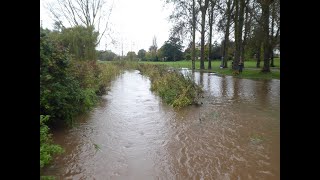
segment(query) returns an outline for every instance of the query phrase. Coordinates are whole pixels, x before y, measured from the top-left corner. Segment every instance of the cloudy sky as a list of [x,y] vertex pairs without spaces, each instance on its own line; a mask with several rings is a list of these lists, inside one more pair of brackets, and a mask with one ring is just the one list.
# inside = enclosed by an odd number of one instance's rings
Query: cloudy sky
[[[107,49],[111,49],[114,53],[120,54],[122,45],[123,43],[123,48],[124,54],[131,50],[137,53],[139,49],[143,49],[147,50],[152,44],[152,40],[155,35],[158,47],[160,47],[169,37],[169,32],[171,27],[171,23],[169,23],[168,18],[171,12],[170,7],[164,5],[164,0],[114,0],[113,9],[109,20],[110,34],[117,43],[111,43],[111,38],[107,39],[103,38],[100,43],[100,45],[96,48],[104,51],[107,43]],[[53,29],[53,21],[50,13],[45,7],[46,2],[54,2],[54,0],[40,0],[40,19],[44,28]],[[107,7],[111,4],[112,0],[106,0],[109,1]]]
[[[149,48],[152,44],[153,37],[155,36],[157,40],[158,49],[169,39],[169,34],[172,24],[167,20],[173,9],[172,6],[166,5],[165,7],[164,0],[105,0],[107,3],[105,7],[109,9],[113,1],[113,7],[108,26],[110,28],[109,33],[112,38],[116,43],[112,43],[110,37],[103,38],[97,48],[99,50],[103,50],[107,49],[112,51],[121,56],[122,45],[123,43],[123,53],[125,56],[128,51],[134,51],[137,53],[140,49],[144,49],[148,51]],[[44,28],[53,29],[53,21],[50,13],[45,6],[49,2],[54,2],[58,0],[40,0],[40,21]],[[214,32],[213,42],[216,40],[220,41],[221,35]],[[200,38],[199,32],[197,32],[196,39]],[[189,41],[185,41],[185,47]]]

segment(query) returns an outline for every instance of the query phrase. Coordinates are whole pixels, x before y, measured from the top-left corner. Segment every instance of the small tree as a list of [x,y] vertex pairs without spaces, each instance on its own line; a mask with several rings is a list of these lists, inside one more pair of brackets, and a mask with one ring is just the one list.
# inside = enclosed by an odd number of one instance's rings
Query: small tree
[[142,61],[146,60],[146,51],[144,49],[140,49],[138,52],[138,58],[142,60]]
[[166,60],[171,61],[182,60],[183,58],[182,47],[181,42],[179,38],[170,37],[170,39],[164,43],[164,45],[160,48],[161,50],[161,56],[163,56]]
[[93,27],[89,27],[87,28],[83,26],[74,26],[76,27],[68,28],[64,28],[60,34],[60,39],[64,47],[69,48],[69,52],[73,55],[76,60],[96,60],[96,50],[95,50],[97,38],[98,36],[98,32],[95,32]]
[[152,44],[149,49],[150,54],[151,56],[151,60],[154,61],[158,61],[157,50],[158,49],[157,44],[156,37],[154,36]]
[[133,60],[136,58],[136,53],[133,51],[129,51],[127,54],[127,58],[132,61]]

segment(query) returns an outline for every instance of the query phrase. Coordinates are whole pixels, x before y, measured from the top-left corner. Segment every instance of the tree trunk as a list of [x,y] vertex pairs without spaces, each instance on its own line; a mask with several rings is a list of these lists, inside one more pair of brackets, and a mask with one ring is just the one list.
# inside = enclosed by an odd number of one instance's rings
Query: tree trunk
[[262,72],[270,72],[270,65],[269,60],[270,62],[269,56],[270,58],[270,51],[269,53],[270,48],[270,44],[269,29],[269,8],[270,2],[269,0],[265,0],[261,2],[262,6],[262,15],[263,39],[264,43],[263,47],[264,53],[264,65],[262,69]]
[[205,69],[204,62],[204,46],[205,40],[204,42],[205,36],[205,21],[206,13],[208,6],[209,0],[205,0],[205,3],[202,7],[201,2],[200,0],[201,19],[201,49],[200,66],[200,70]]
[[228,49],[229,37],[229,33],[231,17],[231,0],[229,0],[227,3],[227,11],[226,9],[227,19],[226,28],[224,40],[225,40],[223,46],[223,67],[226,68],[228,67],[228,62],[227,64],[228,58]]
[[275,67],[274,63],[274,59],[273,50],[270,51],[273,52],[269,55],[271,55],[270,59],[271,63],[270,61],[270,67]]
[[[235,20],[235,46],[236,44],[235,57],[233,62],[233,66],[232,68],[234,72],[238,74],[239,72],[239,64],[241,60],[242,39],[242,30],[244,18],[244,12],[245,0],[239,0],[235,0],[236,9]],[[238,2],[240,1],[240,3]]]
[[271,61],[270,65],[271,67],[275,67],[274,64],[274,60],[273,49],[275,44],[274,41],[275,43],[274,28],[275,12],[275,3],[273,3],[272,6],[272,21],[271,26],[272,24],[271,31],[271,44],[270,51]]
[[208,63],[208,69],[210,70],[212,69],[211,64],[211,58],[212,42],[212,34],[213,18],[213,6],[215,5],[211,5],[211,10],[209,16],[209,24],[210,28],[209,35],[209,48]]
[[260,68],[261,54],[262,43],[260,41],[259,43],[258,47],[257,51],[258,49],[257,53],[256,58],[257,56],[257,62],[256,67],[259,68]]
[[244,65],[245,57],[245,48],[248,35],[248,34],[250,30],[251,16],[249,20],[249,15],[248,6],[249,0],[246,0],[245,7],[245,21],[244,25],[245,27],[243,40],[242,45],[241,52],[241,56],[243,65]]
[[200,65],[200,69],[205,69],[204,64],[204,46],[205,30],[205,12],[207,11],[201,10],[202,14],[201,15],[202,19],[201,17],[201,50]]
[[[241,52],[242,44],[242,30],[244,18],[244,10],[245,0],[239,0],[235,0],[236,5],[235,20],[235,45],[236,47],[235,52],[235,56],[232,69],[233,69],[235,73],[239,73],[239,65]],[[238,2],[240,1],[240,3]]]
[[192,17],[193,15],[192,20],[192,70],[195,70],[195,33],[196,25],[195,10],[195,0],[193,0],[192,13]]

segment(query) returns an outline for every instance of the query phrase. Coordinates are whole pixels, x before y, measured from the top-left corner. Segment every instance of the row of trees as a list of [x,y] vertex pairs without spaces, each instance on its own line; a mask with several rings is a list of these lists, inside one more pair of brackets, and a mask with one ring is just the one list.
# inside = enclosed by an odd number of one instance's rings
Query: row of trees
[[[192,50],[192,43],[189,43],[188,47],[184,50],[184,52],[181,50],[183,49],[182,42],[179,38],[171,36],[168,41],[165,41],[165,43],[159,49],[154,47],[158,47],[154,44],[150,46],[149,51],[143,50],[145,49],[140,49],[136,57],[141,60],[144,61],[172,61],[187,60],[191,60]],[[209,44],[205,44],[204,49],[204,56],[205,61],[209,59],[209,52],[211,60],[220,60],[222,56],[222,46],[216,40],[210,47]],[[200,57],[201,53],[200,52],[200,44],[197,44],[196,48],[195,49],[195,56],[196,58]],[[234,57],[232,51],[235,49],[233,47],[229,49],[230,58]],[[229,43],[234,46],[234,44],[233,40]]]
[[[196,51],[196,31],[200,32],[200,69],[204,69],[204,60],[208,57],[208,69],[211,69],[211,58],[213,28],[225,35],[222,43],[222,55],[224,60],[223,65],[227,69],[227,62],[229,58],[230,40],[234,40],[234,56],[232,69],[238,73],[238,63],[245,61],[245,58],[252,58],[255,54],[257,58],[257,67],[260,67],[260,57],[263,57],[263,62],[262,72],[270,72],[270,65],[274,67],[273,60],[273,50],[276,46],[280,47],[280,0],[191,0],[166,0],[166,3],[170,3],[174,5],[174,9],[169,19],[175,24],[172,30],[172,36],[177,37],[188,37],[191,42],[191,50],[192,68],[195,69]],[[205,58],[205,43],[209,46],[209,56]]]
[[170,37],[168,41],[164,41],[166,42],[158,49],[157,43],[156,41],[156,37],[154,37],[152,43],[153,44],[149,47],[149,51],[143,50],[145,49],[140,49],[137,56],[140,60],[145,61],[175,61],[184,59],[183,53],[182,50],[183,47],[179,38]]

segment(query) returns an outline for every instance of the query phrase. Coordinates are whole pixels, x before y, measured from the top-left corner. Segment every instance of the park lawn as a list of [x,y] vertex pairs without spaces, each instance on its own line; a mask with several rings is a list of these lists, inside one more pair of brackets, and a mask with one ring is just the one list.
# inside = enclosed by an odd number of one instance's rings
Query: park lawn
[[[257,68],[256,67],[256,61],[245,61],[245,63],[244,68],[242,73],[238,75],[234,75],[232,70],[231,69],[231,61],[228,62],[228,68],[224,69],[221,69],[220,66],[221,61],[217,60],[212,61],[212,70],[208,70],[208,63],[209,62],[205,61],[205,70],[201,70],[204,72],[212,72],[217,74],[218,75],[227,75],[234,76],[239,78],[256,79],[280,79],[280,58],[275,58],[274,60],[274,64],[276,67],[271,68],[271,73],[261,73],[261,69],[263,67],[263,61],[261,61],[260,66],[261,68]],[[178,68],[187,68],[191,69],[192,68],[192,64],[191,60],[184,60],[180,61],[161,62],[143,61],[139,61],[139,63],[146,64],[163,64],[171,67]],[[199,60],[197,61],[196,62],[196,70],[199,71],[200,69],[200,64]],[[107,63],[112,62],[114,61],[102,61],[100,62]]]
[[[191,60],[183,60],[181,61],[176,61],[162,62],[144,61],[140,61],[140,63],[155,64],[165,64],[172,67],[177,68],[192,68],[192,64]],[[245,61],[244,66],[247,68],[256,68],[256,61],[250,60],[249,61]],[[219,60],[213,60],[211,63],[213,70],[216,66],[216,68],[219,68],[221,61]],[[280,69],[280,58],[274,58],[274,65],[277,66],[273,68],[277,69]],[[195,66],[196,64],[196,69],[200,69],[200,62],[201,61],[197,60]],[[206,70],[208,67],[208,61],[206,61],[204,62]],[[228,67],[231,67],[231,61],[228,61]],[[263,61],[260,62],[260,67],[264,66],[263,65]],[[273,69],[272,67],[271,69]]]
[[[213,72],[222,75],[226,75],[235,76],[240,78],[257,79],[280,79],[280,58],[275,58],[274,60],[274,64],[276,67],[271,68],[271,72],[272,73],[261,73],[261,68],[257,69],[256,66],[256,61],[245,61],[245,68],[244,68],[242,73],[238,75],[234,75],[232,70],[230,69],[231,65],[231,60],[228,64],[228,68],[226,69],[221,69],[220,66],[221,61],[217,60],[212,61],[212,70],[208,70],[208,63],[209,62],[205,61],[205,68],[204,72]],[[191,60],[182,60],[184,61],[164,62],[157,62],[145,61],[141,61],[138,63],[153,64],[162,64],[167,65],[171,67],[178,68],[187,68],[191,69],[192,68],[192,64]],[[196,60],[196,70],[200,70],[200,62]],[[261,62],[260,67],[264,66],[263,65],[263,62]],[[277,70],[272,70],[273,69],[279,69]]]
[[[256,61],[254,60],[249,60],[244,62],[244,66],[250,68],[256,68]],[[274,63],[275,67],[269,67],[272,69],[280,69],[280,58],[274,58]],[[260,67],[262,67],[264,62],[262,60],[260,63]],[[231,62],[230,63],[231,65]]]
[[243,69],[243,72],[241,74],[235,75],[234,75],[232,70],[229,68],[227,69],[219,69],[215,72],[219,75],[227,75],[234,76],[239,78],[256,79],[280,79],[280,71],[271,71],[271,73],[262,73],[261,70],[251,69]]

